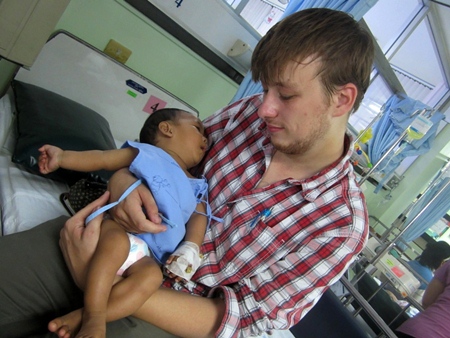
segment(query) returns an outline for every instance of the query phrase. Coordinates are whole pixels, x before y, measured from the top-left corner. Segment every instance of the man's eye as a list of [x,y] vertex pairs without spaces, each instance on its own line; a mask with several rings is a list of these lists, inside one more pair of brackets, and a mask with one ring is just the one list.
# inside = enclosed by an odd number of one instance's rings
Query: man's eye
[[293,95],[281,95],[280,93],[280,99],[285,101],[289,100],[293,98]]

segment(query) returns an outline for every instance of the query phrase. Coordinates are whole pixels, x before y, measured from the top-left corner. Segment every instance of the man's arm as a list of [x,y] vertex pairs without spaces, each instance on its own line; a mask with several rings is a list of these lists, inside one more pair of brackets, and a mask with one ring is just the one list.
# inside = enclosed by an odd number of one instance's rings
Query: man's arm
[[60,240],[59,242],[64,259],[71,274],[75,282],[80,289],[84,289],[85,279],[88,265],[95,251],[100,235],[100,228],[103,215],[99,215],[85,226],[85,220],[90,214],[107,203],[109,196],[109,192],[105,192],[101,197],[89,204],[78,212],[66,222],[60,233]]
[[425,291],[424,295],[422,299],[422,304],[425,310],[427,308],[434,303],[442,292],[444,291],[445,287],[444,283],[442,283],[439,279],[435,278],[433,278],[430,282]]
[[[198,338],[203,337],[213,337],[219,327],[225,312],[225,302],[219,298],[208,298],[196,296],[168,289],[161,288],[153,294],[151,298],[136,312],[135,316],[142,319],[178,336]],[[65,260],[74,280],[79,287],[83,288],[87,267],[92,257],[98,242],[102,217],[98,216],[85,227],[84,220],[88,215],[106,203],[109,196],[108,192],[101,197],[84,208],[67,221],[64,227],[61,231],[60,246]],[[120,293],[121,284],[117,284],[115,292]]]
[[219,288],[224,294],[227,307],[227,311],[220,329],[223,337],[249,336],[262,333],[271,330],[285,330],[299,321],[329,286],[336,282],[343,274],[356,257],[359,249],[352,239],[330,236],[318,237],[271,265],[265,270],[260,269],[258,273],[250,277],[242,278],[237,285],[219,286],[211,292],[218,292]]
[[214,337],[224,317],[226,307],[224,299],[218,298],[209,298],[197,296],[165,288],[159,288],[150,298],[134,315],[139,318],[157,326],[164,330],[177,336],[189,338]]

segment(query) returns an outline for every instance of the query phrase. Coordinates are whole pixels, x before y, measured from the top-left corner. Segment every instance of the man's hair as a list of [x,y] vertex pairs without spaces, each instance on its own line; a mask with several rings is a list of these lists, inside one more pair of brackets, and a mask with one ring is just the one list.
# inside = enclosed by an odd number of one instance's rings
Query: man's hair
[[444,260],[450,257],[450,246],[447,242],[443,241],[439,241],[437,242],[432,242],[428,243],[426,247],[422,253],[417,259],[421,265],[425,266],[433,270],[435,270],[440,267],[440,266]]
[[371,34],[362,28],[351,16],[344,12],[323,8],[312,8],[297,12],[287,17],[273,26],[265,36],[258,43],[253,53],[251,65],[252,77],[255,82],[260,81],[269,85],[278,82],[285,68],[290,61],[301,62],[311,56],[321,61],[321,66],[318,75],[329,99],[338,87],[352,82],[358,88],[358,94],[352,111],[357,110],[369,85],[374,53],[374,44]]
[[159,128],[159,124],[164,121],[169,121],[176,122],[180,114],[185,111],[179,109],[171,108],[166,108],[154,111],[146,120],[140,132],[139,140],[141,143],[145,143],[153,145],[156,145]]

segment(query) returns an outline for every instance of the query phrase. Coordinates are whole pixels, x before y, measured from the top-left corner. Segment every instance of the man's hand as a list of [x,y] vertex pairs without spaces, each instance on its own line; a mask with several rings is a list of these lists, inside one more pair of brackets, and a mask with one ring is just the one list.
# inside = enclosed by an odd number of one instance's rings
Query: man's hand
[[90,214],[104,205],[108,202],[109,192],[105,192],[100,198],[94,201],[79,211],[66,222],[60,233],[60,246],[67,265],[74,280],[78,287],[84,289],[87,268],[96,248],[99,239],[101,223],[103,219],[103,215],[99,215],[91,221],[85,227],[85,220]]
[[[166,231],[166,226],[161,224],[161,219],[158,214],[158,208],[150,191],[145,185],[141,184],[127,196],[124,200],[111,210],[112,215],[114,220],[120,224],[126,231],[133,233],[141,233],[145,232],[156,233]],[[127,169],[121,169],[114,174],[110,179],[108,187],[111,192],[111,200],[114,201],[118,200],[123,192],[137,180]]]

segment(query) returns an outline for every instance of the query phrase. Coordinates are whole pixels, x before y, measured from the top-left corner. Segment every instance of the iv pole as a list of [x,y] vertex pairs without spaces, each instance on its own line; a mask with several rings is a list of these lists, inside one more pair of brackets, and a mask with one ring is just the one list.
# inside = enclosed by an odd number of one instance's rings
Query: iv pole
[[[391,153],[400,143],[408,138],[409,129],[414,121],[412,121],[410,125],[406,128],[398,138],[388,149],[381,157],[370,169],[358,182],[360,185],[366,181],[370,176],[378,167],[383,161],[386,157],[388,157]],[[424,116],[427,111],[431,111],[432,114],[434,110],[426,109],[428,108],[424,108],[422,109],[418,109],[410,116]]]
[[[416,221],[432,204],[445,190],[450,184],[450,180],[447,181],[436,193],[433,197],[422,209],[415,217],[408,222],[406,224],[400,232],[395,236],[393,240],[388,243],[383,249],[374,256],[370,263],[374,264],[379,261],[381,257],[389,251],[395,244],[400,237],[405,233],[407,229],[411,227]],[[407,207],[407,212],[410,212],[415,204],[416,204],[430,192],[432,187],[435,187],[440,181],[442,179],[449,176],[448,172],[450,168],[450,160],[440,171],[438,175],[432,181],[424,192],[417,200]],[[406,214],[402,221],[405,222]],[[396,226],[400,227],[401,223]]]

